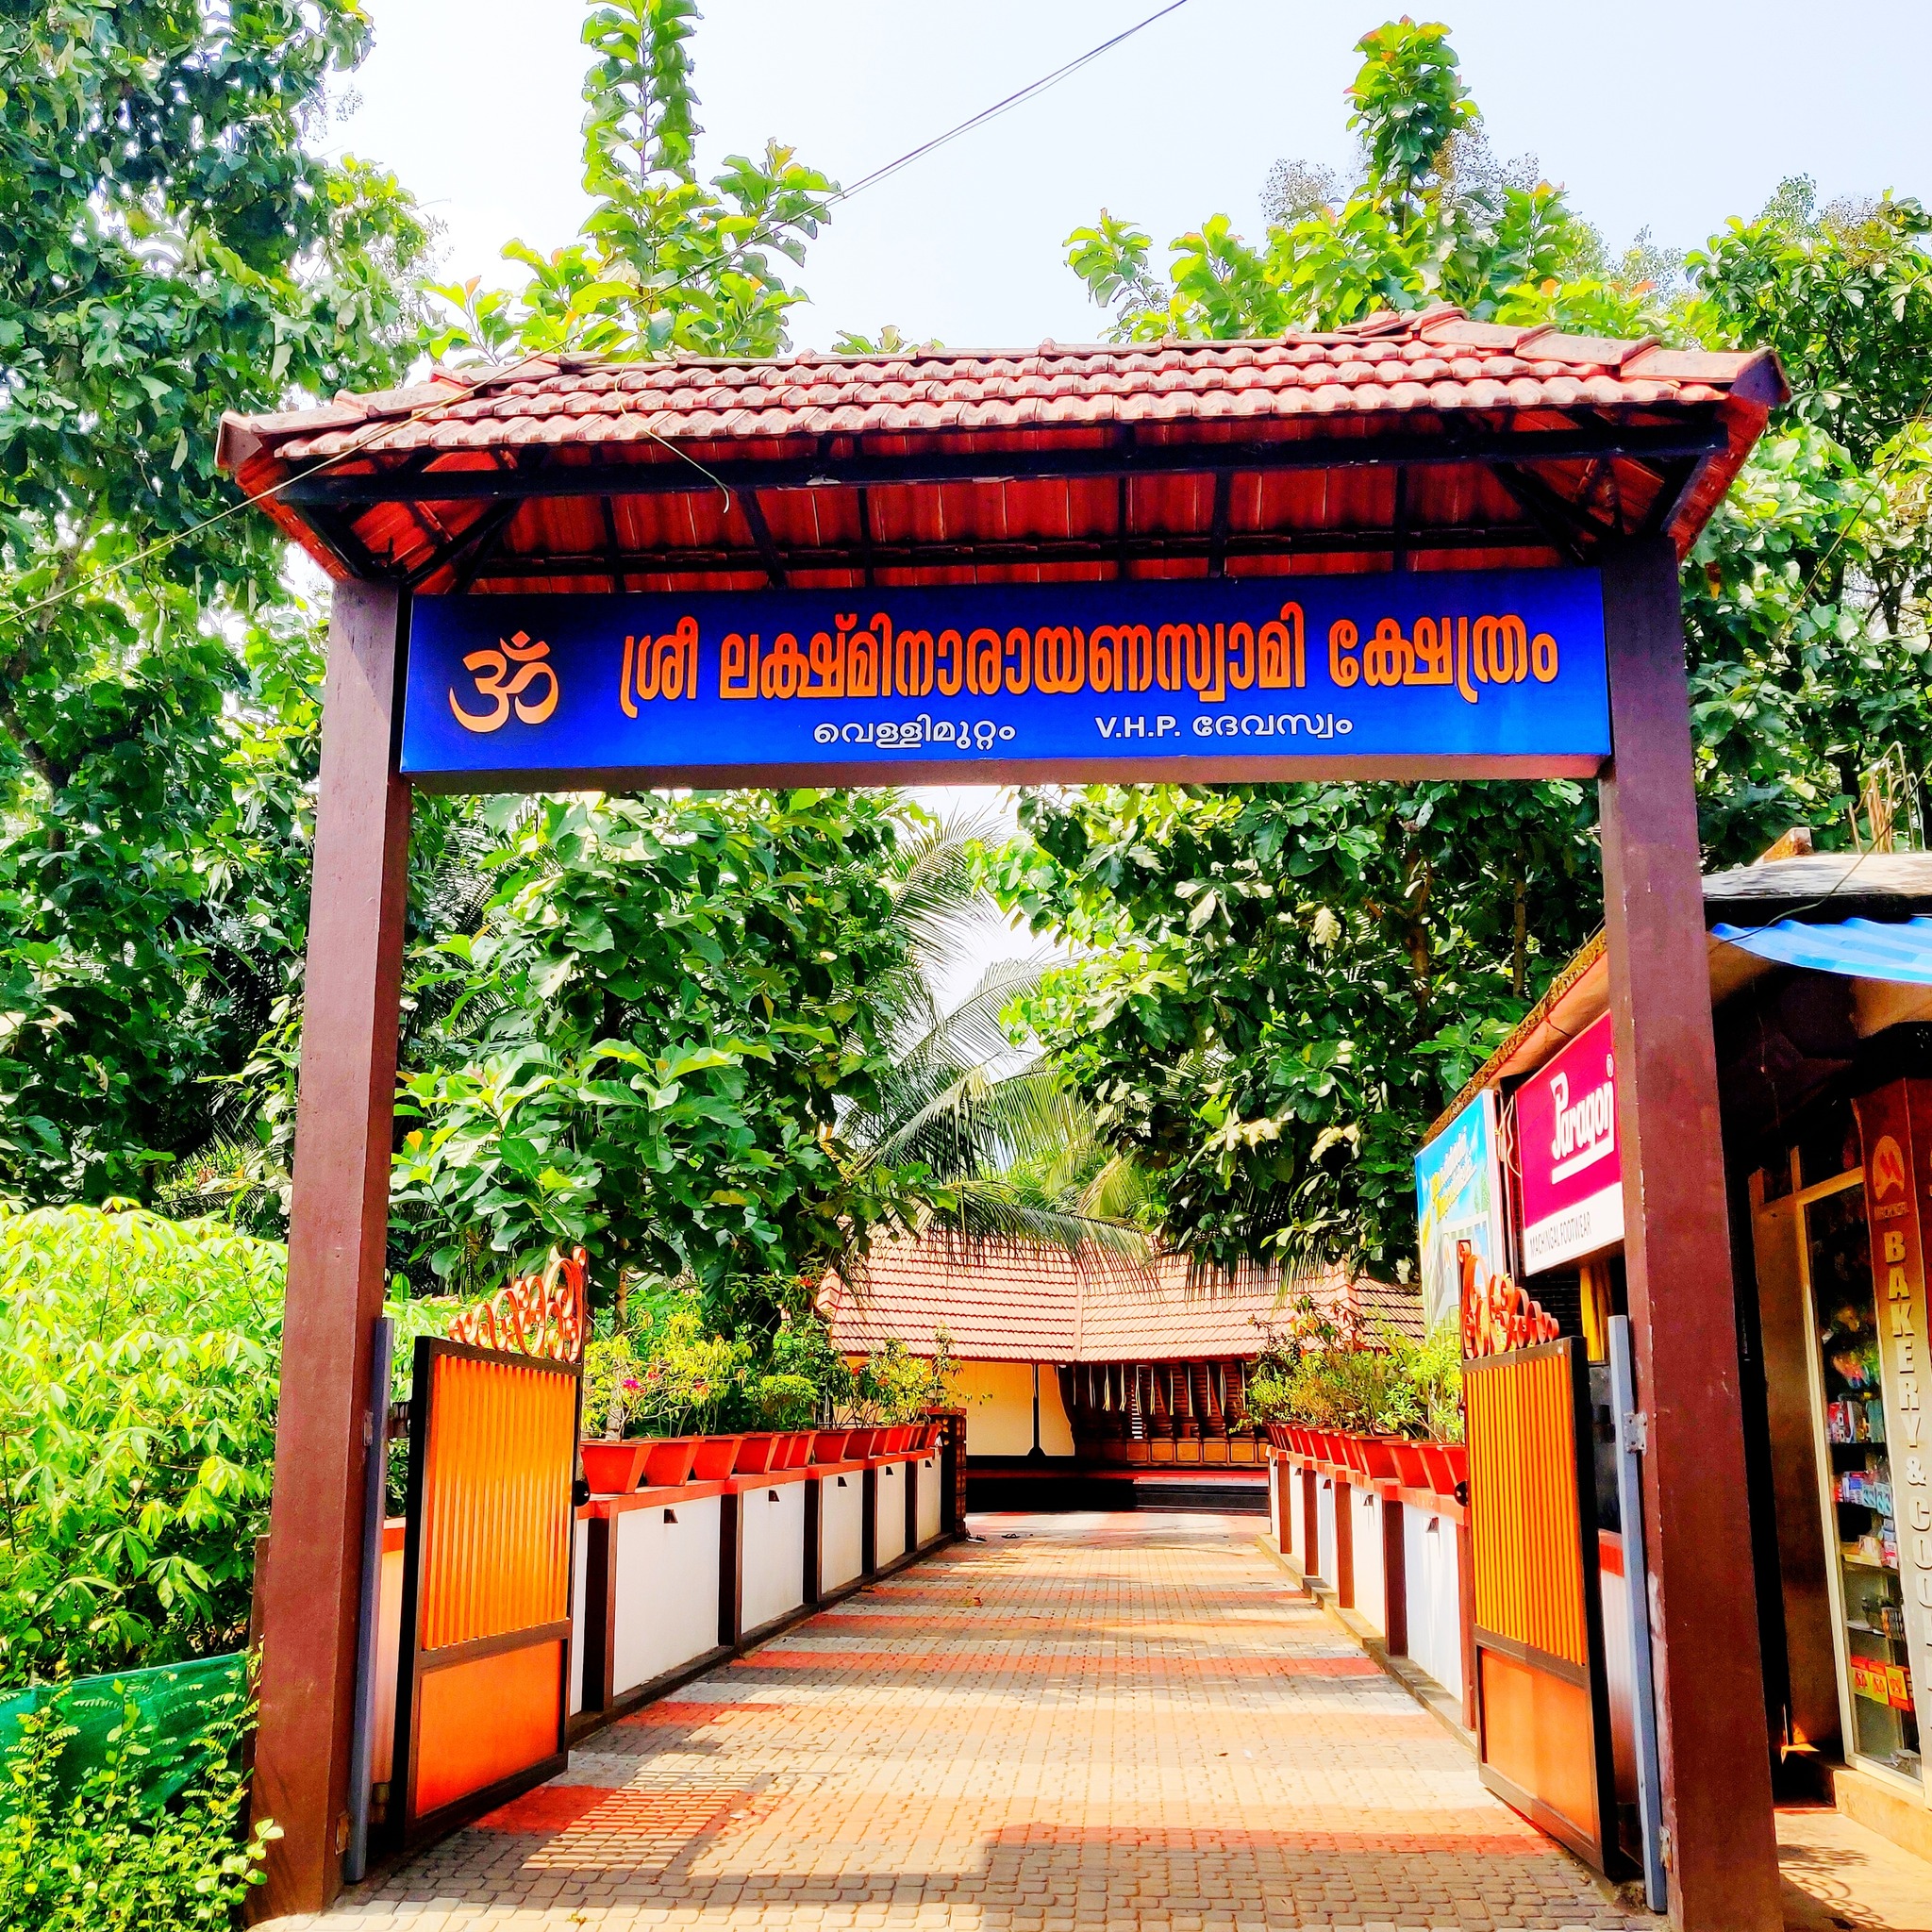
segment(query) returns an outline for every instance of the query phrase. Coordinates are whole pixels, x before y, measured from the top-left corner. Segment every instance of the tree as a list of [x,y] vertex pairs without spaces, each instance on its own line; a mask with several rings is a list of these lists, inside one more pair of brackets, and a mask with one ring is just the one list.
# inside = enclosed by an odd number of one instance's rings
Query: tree
[[1350,127],[1360,139],[1360,173],[1345,193],[1333,171],[1305,161],[1277,163],[1265,194],[1273,216],[1260,244],[1245,242],[1223,213],[1170,243],[1173,258],[1165,278],[1153,272],[1151,237],[1103,210],[1099,222],[1068,237],[1069,262],[1100,305],[1113,311],[1115,339],[1262,337],[1300,328],[1330,329],[1380,308],[1411,308],[1443,298],[1489,318],[1519,285],[1582,274],[1601,264],[1602,242],[1526,158],[1505,168],[1491,153],[1442,26],[1405,20],[1376,29],[1357,43],[1364,61],[1349,90]]
[[1380,1268],[1396,1268],[1414,1243],[1411,1158],[1424,1130],[1522,1011],[1525,996],[1589,931],[1593,851],[1585,789],[1570,782],[1536,788],[1436,784],[1108,790],[1027,797],[1021,811],[1027,839],[1006,857],[997,879],[1002,901],[1084,949],[1076,962],[1049,972],[1023,1010],[1105,1139],[1148,1176],[1163,1238],[1217,1264],[1254,1258],[1302,1266],[1339,1256]]
[[[1349,99],[1361,154],[1353,184],[1309,162],[1282,162],[1270,177],[1266,239],[1252,247],[1218,214],[1177,242],[1167,275],[1155,273],[1149,237],[1110,214],[1069,238],[1069,260],[1123,337],[1267,335],[1444,299],[1507,322],[1778,349],[1795,393],[1703,535],[1684,574],[1703,837],[1711,863],[1745,860],[1793,824],[1809,824],[1827,846],[1852,838],[1865,773],[1887,753],[1914,778],[1932,761],[1926,667],[1932,306],[1925,211],[1904,197],[1818,208],[1808,181],[1787,181],[1756,222],[1734,222],[1700,253],[1676,257],[1641,235],[1618,261],[1530,161],[1496,162],[1441,27],[1403,21],[1366,35]],[[1089,948],[1078,963],[1051,974],[1023,1010],[1116,1147],[1150,1172],[1168,1234],[1203,1255],[1404,1261],[1414,1241],[1408,1162],[1426,1124],[1597,920],[1593,800],[1575,786],[1422,785],[1034,797],[1022,809],[1028,839],[999,874],[1004,902]]]
[[707,1284],[807,1275],[911,1208],[906,1191],[920,1174],[853,1161],[840,1133],[842,1112],[873,1103],[906,992],[909,937],[894,914],[890,881],[897,835],[890,795],[798,791],[492,805],[502,841],[488,861],[496,884],[480,927],[426,948],[415,996],[456,991],[446,1020],[418,1041],[405,1094],[418,1120],[400,1156],[397,1197],[438,1276],[478,1290],[539,1260],[551,1245],[591,1244],[603,1261]]
[[240,1069],[263,1018],[288,924],[299,922],[303,692],[287,673],[306,666],[312,640],[280,580],[283,546],[263,519],[240,514],[213,462],[221,412],[392,380],[415,331],[408,280],[428,237],[394,180],[353,159],[328,164],[311,151],[330,79],[361,58],[369,23],[351,0],[265,0],[245,9],[183,8],[159,0],[16,7],[0,26],[0,1190],[30,1200],[152,1192],[159,1173],[206,1135],[211,1080]]
[[516,353],[569,348],[620,356],[657,356],[681,349],[703,354],[771,356],[786,346],[785,315],[805,295],[784,280],[773,256],[799,265],[826,211],[835,185],[773,139],[758,159],[733,155],[709,185],[700,184],[696,169],[697,105],[688,42],[700,16],[695,0],[608,0],[591,8],[582,36],[595,56],[585,81],[585,189],[595,200],[576,241],[544,257],[519,240],[503,252],[531,272],[521,297],[483,287],[479,278],[436,290],[454,311],[431,338],[436,353],[466,350],[498,359]]

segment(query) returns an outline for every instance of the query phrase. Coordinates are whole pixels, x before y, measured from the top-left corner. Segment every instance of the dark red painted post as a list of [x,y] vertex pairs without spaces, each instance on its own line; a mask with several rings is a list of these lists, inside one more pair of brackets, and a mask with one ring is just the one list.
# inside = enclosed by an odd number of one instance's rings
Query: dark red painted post
[[408,605],[394,587],[349,581],[334,587],[325,687],[280,1391],[254,1792],[257,1815],[273,1817],[285,1834],[271,1849],[262,1915],[320,1910],[339,1891],[354,1693],[365,1445],[382,1420],[367,1413],[372,1332],[382,1306],[410,798],[394,767],[397,677]]
[[1774,1932],[1782,1923],[1746,1493],[1739,1364],[1725,1202],[1676,557],[1667,541],[1633,544],[1605,561],[1603,578],[1615,759],[1601,781],[1602,846],[1625,1211],[1625,1258],[1639,1398],[1648,1421],[1642,1464],[1672,1920],[1689,1932]]

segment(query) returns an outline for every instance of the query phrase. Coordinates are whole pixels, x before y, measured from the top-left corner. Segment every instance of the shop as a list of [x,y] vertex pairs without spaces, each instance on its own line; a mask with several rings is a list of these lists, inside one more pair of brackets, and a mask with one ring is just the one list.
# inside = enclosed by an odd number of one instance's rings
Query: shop
[[[1737,1351],[1745,1417],[1748,1511],[1774,1784],[1782,1796],[1824,1796],[1906,1846],[1932,1857],[1932,1798],[1920,1740],[1932,1692],[1932,1444],[1922,1417],[1927,1372],[1924,1206],[1932,1196],[1932,857],[1915,854],[1813,855],[1803,850],[1705,879],[1709,973],[1737,1295]],[[1431,1146],[1446,1141],[1477,1106],[1492,1117],[1500,1269],[1461,1247],[1465,1352],[1473,1355],[1486,1311],[1515,1293],[1588,1357],[1602,1591],[1608,1606],[1624,1563],[1615,1466],[1627,1429],[1609,1392],[1612,1318],[1626,1312],[1620,1134],[1606,965],[1600,943],[1583,950],[1440,1124]],[[1604,1671],[1611,1682],[1620,1810],[1628,1849],[1641,1717],[1627,1692],[1641,1630],[1607,1615]]]

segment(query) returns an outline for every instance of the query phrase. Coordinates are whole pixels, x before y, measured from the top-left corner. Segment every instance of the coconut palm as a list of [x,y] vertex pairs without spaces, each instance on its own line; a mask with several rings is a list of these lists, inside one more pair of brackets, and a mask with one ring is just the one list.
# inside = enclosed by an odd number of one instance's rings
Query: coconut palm
[[946,1007],[937,989],[970,945],[997,923],[997,910],[976,878],[975,848],[1006,831],[998,818],[986,810],[940,819],[909,807],[891,887],[895,916],[905,923],[908,964],[892,1037],[891,1066],[874,1104],[841,1123],[845,1139],[867,1163],[924,1166],[949,1197],[924,1224],[944,1238],[967,1242],[1045,1241],[1077,1251],[1087,1243],[1141,1259],[1151,1250],[1136,1221],[1147,1195],[1137,1169],[1103,1147],[1091,1112],[1029,1038],[1010,1026],[1005,1016],[1055,962],[1051,952],[991,962],[958,1002]]

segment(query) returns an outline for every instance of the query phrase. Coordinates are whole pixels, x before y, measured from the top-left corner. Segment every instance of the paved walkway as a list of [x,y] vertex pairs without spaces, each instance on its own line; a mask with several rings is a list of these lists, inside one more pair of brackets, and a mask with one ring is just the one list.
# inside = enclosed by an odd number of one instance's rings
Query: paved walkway
[[1185,1932],[1252,1926],[1655,1927],[1659,1922],[1619,1908],[1576,1863],[1485,1792],[1465,1748],[1388,1678],[1256,1548],[1257,1518],[1143,1516],[976,1517],[979,1537],[885,1581],[590,1740],[562,1777],[449,1840],[325,1920],[326,1930],[521,1926],[906,1927],[1042,1932],[1126,1927]]

